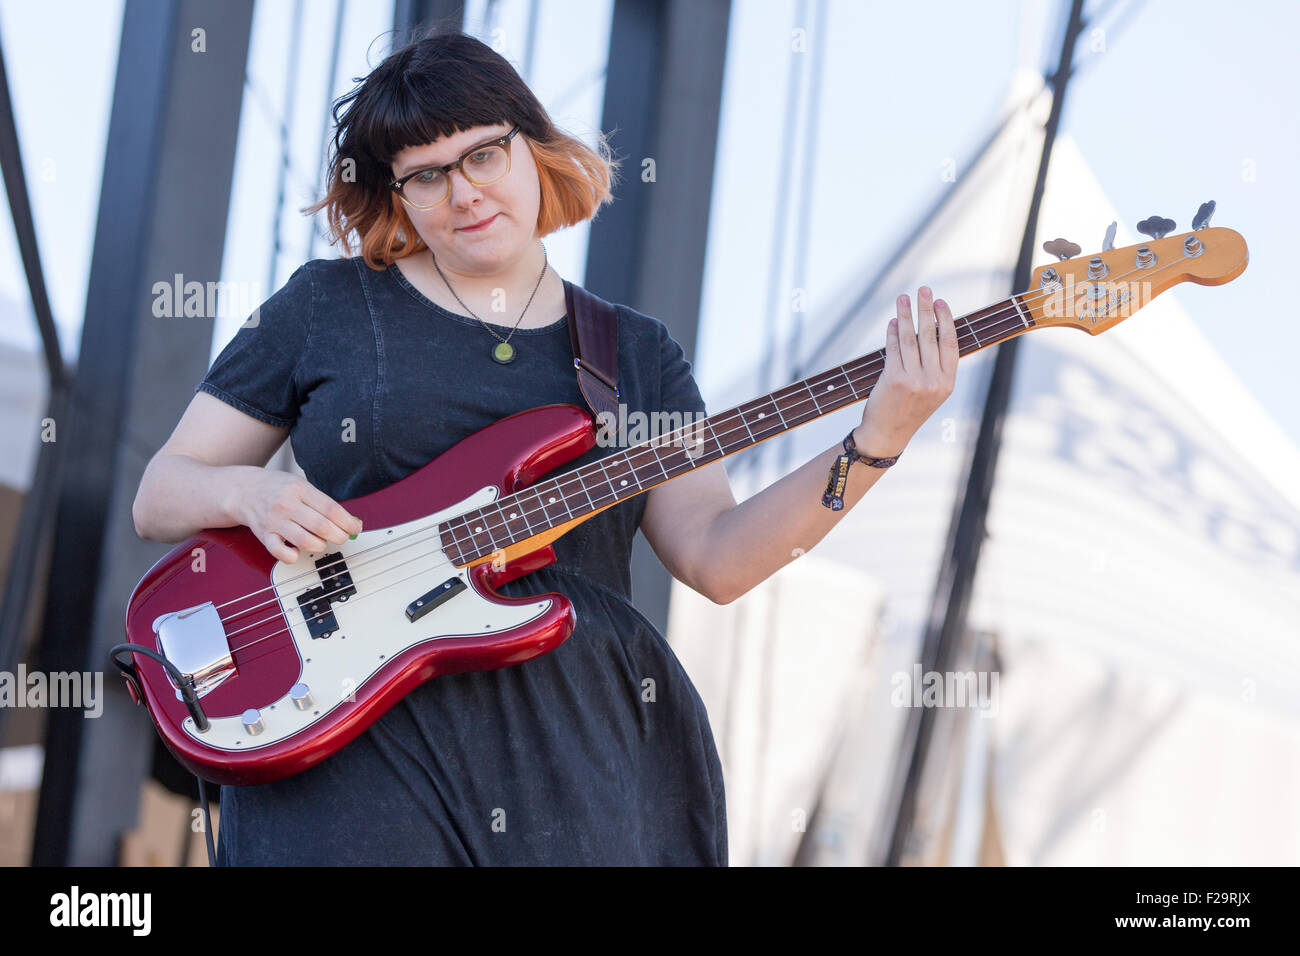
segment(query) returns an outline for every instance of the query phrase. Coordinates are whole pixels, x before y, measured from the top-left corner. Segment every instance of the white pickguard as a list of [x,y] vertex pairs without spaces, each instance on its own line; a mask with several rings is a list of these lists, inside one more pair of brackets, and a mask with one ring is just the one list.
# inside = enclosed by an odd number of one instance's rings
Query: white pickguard
[[[312,639],[296,596],[323,583],[314,562],[323,553],[301,554],[296,564],[277,563],[271,574],[276,593],[289,624],[300,662],[299,682],[308,685],[313,704],[301,711],[288,695],[269,701],[247,701],[247,707],[259,709],[264,730],[252,736],[238,715],[211,719],[208,731],[199,734],[192,718],[186,717],[183,727],[190,736],[212,748],[235,751],[258,749],[283,740],[326,718],[337,706],[356,694],[390,659],[415,645],[443,638],[501,633],[535,619],[550,610],[552,599],[516,606],[502,606],[482,598],[469,583],[469,569],[456,569],[442,551],[437,528],[442,521],[494,501],[498,490],[490,485],[452,507],[401,525],[364,532],[325,553],[341,552],[357,592],[347,600],[330,604],[340,628],[328,638]],[[468,587],[413,623],[406,618],[406,606],[455,575]]]

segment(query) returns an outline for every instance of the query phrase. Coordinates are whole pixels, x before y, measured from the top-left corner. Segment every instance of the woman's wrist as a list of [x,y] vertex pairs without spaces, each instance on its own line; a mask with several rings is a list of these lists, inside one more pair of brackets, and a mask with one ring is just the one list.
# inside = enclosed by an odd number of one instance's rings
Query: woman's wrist
[[870,432],[861,424],[852,431],[853,443],[858,454],[874,458],[882,458],[899,457],[908,443],[906,438],[887,435],[878,435]]
[[225,527],[248,525],[249,519],[244,506],[247,499],[248,483],[257,480],[266,469],[255,466],[228,466],[222,469],[221,485],[224,493],[221,498],[220,506],[223,517],[226,521]]

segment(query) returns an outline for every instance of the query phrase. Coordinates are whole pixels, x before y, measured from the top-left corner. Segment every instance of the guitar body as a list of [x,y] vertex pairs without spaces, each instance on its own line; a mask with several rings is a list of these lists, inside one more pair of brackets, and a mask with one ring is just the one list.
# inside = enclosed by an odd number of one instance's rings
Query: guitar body
[[[149,571],[131,595],[126,616],[127,640],[162,652],[186,674],[194,674],[208,728],[201,731],[162,665],[136,653],[133,695],[146,705],[166,745],[183,765],[208,781],[237,785],[266,783],[303,771],[345,746],[416,686],[438,675],[503,667],[527,661],[557,647],[571,634],[577,620],[570,600],[555,591],[521,599],[504,597],[493,588],[555,561],[550,544],[517,556],[455,567],[445,555],[438,536],[439,523],[524,487],[595,446],[592,416],[575,405],[552,405],[517,413],[465,438],[438,458],[393,485],[341,503],[364,523],[358,537],[317,554],[302,552],[293,566],[277,561],[246,527],[207,530],[176,546]],[[432,594],[433,609],[422,612],[414,603]]]

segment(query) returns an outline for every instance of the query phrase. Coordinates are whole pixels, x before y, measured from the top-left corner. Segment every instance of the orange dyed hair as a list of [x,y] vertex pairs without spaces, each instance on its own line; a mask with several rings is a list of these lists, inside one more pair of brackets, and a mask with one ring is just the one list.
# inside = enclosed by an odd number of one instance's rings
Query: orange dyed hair
[[328,189],[322,200],[300,210],[309,215],[325,208],[331,242],[340,244],[348,257],[358,247],[364,262],[376,271],[427,247],[413,226],[398,195],[391,189],[393,156],[409,146],[423,145],[471,128],[501,124],[518,125],[528,139],[538,174],[541,194],[536,233],[540,237],[593,218],[604,204],[612,201],[618,166],[604,135],[599,133],[595,150],[553,125],[548,114],[508,61],[481,41],[462,33],[443,33],[422,37],[393,52],[356,87],[334,103],[335,131],[327,174]]

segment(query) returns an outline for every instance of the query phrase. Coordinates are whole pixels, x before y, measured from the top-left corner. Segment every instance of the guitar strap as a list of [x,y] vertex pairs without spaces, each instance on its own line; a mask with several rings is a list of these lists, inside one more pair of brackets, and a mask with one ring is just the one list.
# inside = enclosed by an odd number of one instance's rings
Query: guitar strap
[[617,420],[620,391],[618,387],[618,327],[615,305],[564,279],[565,294],[574,364],[581,392],[595,415],[606,412]]

